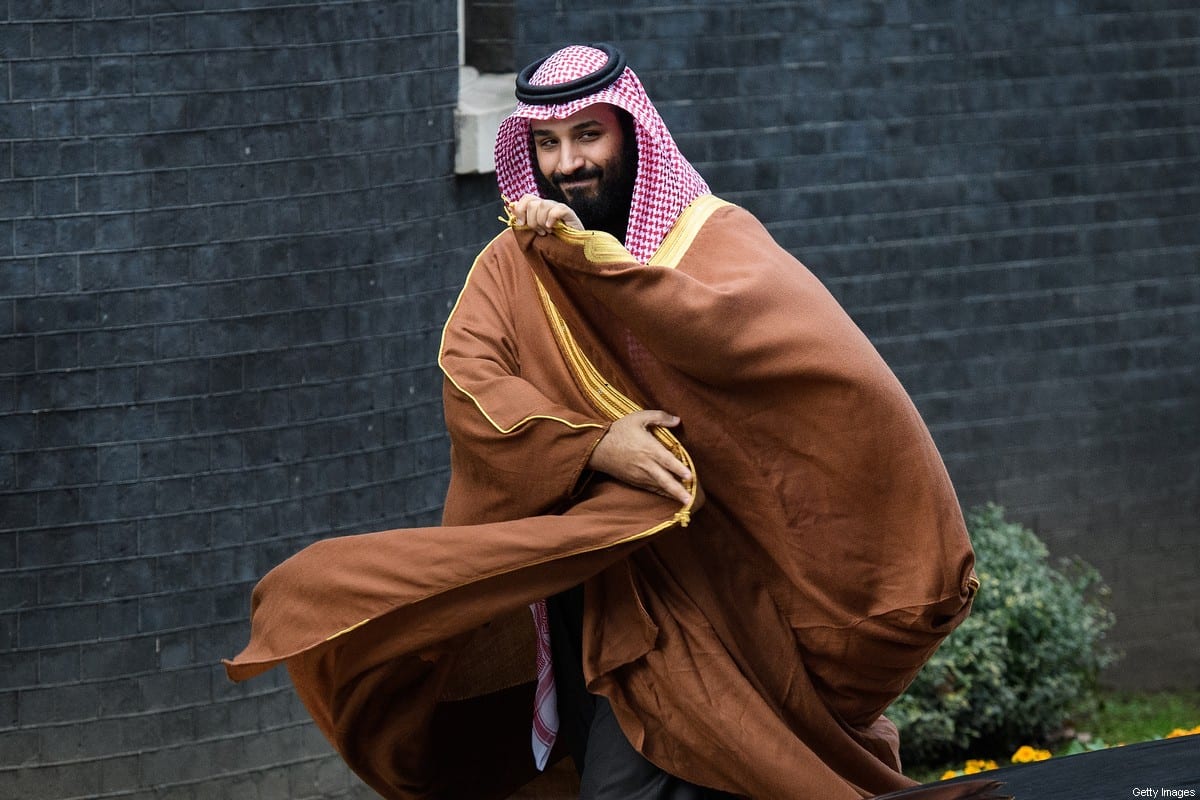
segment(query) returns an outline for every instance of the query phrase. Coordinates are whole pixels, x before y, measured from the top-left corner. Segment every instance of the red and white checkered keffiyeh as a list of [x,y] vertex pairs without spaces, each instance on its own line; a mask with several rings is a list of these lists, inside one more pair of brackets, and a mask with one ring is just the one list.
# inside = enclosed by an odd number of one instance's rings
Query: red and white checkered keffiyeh
[[556,688],[554,678],[550,645],[550,636],[546,603],[542,600],[530,605],[537,634],[536,645],[536,660],[537,678],[532,729],[532,746],[536,767],[544,771],[556,738],[559,725]]
[[[638,150],[638,165],[625,244],[626,249],[641,263],[647,263],[686,206],[701,195],[709,193],[707,184],[680,151],[634,72],[628,67],[615,82],[591,95],[565,103],[552,105],[532,105],[520,102],[516,109],[499,127],[495,148],[496,171],[501,194],[514,201],[526,194],[538,194],[531,161],[529,120],[563,119],[593,104],[606,103],[619,107],[630,113],[634,119]],[[552,85],[580,78],[604,67],[608,59],[606,53],[591,47],[576,45],[561,49],[549,57],[529,78],[532,85]]]

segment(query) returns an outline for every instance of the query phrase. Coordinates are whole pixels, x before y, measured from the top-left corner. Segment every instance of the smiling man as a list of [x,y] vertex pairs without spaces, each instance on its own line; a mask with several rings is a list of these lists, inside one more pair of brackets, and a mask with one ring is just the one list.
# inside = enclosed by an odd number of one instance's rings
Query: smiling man
[[561,755],[572,755],[586,800],[716,798],[853,800],[912,785],[900,772],[897,731],[882,713],[967,612],[978,583],[957,499],[927,429],[891,370],[817,279],[774,241],[751,213],[716,198],[680,151],[619,50],[598,45],[566,47],[524,69],[517,80],[518,108],[501,124],[496,143],[497,178],[510,223],[478,256],[446,324],[440,354],[452,470],[441,527],[375,533],[319,541],[270,572],[255,590],[251,643],[227,668],[239,680],[283,662],[315,720],[351,766],[386,798],[503,798]]
[[[623,242],[627,229],[637,167],[636,137],[631,115],[615,106],[601,103],[587,108],[563,120],[540,120],[532,131],[533,150],[537,163],[535,175],[540,196],[567,206],[578,216],[563,218],[564,222],[578,228],[603,230]],[[548,215],[554,208],[547,204],[544,209]],[[527,200],[521,207],[522,211],[530,204]]]

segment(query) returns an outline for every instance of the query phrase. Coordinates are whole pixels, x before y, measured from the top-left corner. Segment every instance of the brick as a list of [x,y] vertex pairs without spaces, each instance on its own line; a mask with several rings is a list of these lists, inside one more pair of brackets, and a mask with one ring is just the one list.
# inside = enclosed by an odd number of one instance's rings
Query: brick
[[19,62],[9,65],[10,78],[12,86],[11,100],[36,100],[53,96],[54,73],[52,65],[47,63]]
[[[26,652],[8,652],[0,655],[0,664],[4,665],[0,672],[0,692],[26,687],[31,687],[37,684],[37,660],[33,654]],[[20,763],[22,758],[6,759],[3,763],[9,764]],[[0,752],[4,751],[5,745],[0,743]],[[26,751],[28,746],[21,746],[19,750]],[[5,737],[0,737],[0,742],[4,742]]]
[[78,205],[76,187],[76,180],[72,179],[64,180],[47,180],[37,181],[35,185],[37,197],[37,209],[38,215],[47,216],[63,215],[78,210]]
[[132,639],[92,643],[81,648],[79,655],[81,677],[85,680],[111,679],[154,671],[157,666],[157,655],[154,637],[139,637]]
[[67,57],[75,55],[75,27],[73,23],[67,22],[53,22],[30,26],[28,30],[32,34],[31,51],[42,57]]
[[165,91],[196,90],[205,88],[205,59],[203,54],[180,53],[169,55],[144,55],[136,58],[134,72],[134,91],[138,93],[149,93]]
[[[0,373],[6,374],[32,372],[36,367],[35,348],[35,340],[30,337],[21,337],[7,336],[0,338]],[[16,432],[8,434],[12,437]]]
[[101,19],[102,15],[97,8],[96,20],[83,23],[76,23],[75,52],[81,55],[89,55],[128,54],[146,52],[150,47],[150,21],[144,18]]
[[80,678],[80,647],[69,647],[67,648],[44,649],[38,653],[38,669],[39,681],[43,684],[53,684],[71,682],[78,682]]
[[[32,105],[32,135],[36,139],[70,138],[76,135],[75,114],[76,101],[66,101],[64,102],[39,102]],[[76,161],[74,167],[67,171],[90,172],[90,163],[84,163],[83,157],[91,158],[91,151],[88,149],[75,154]]]
[[7,60],[25,59],[32,56],[32,45],[31,40],[32,26],[28,24],[21,24],[10,22],[0,28],[0,58]]
[[[15,139],[24,139],[31,138],[34,133],[34,109],[37,104],[29,103],[8,103],[0,107],[0,131],[4,132],[7,137]],[[0,207],[8,206],[13,204],[13,198],[0,195]],[[15,214],[20,212],[13,211],[9,214]]]
[[57,294],[73,292],[77,290],[79,285],[78,276],[78,258],[74,256],[67,257],[46,257],[37,259],[36,266],[36,286],[39,294]]

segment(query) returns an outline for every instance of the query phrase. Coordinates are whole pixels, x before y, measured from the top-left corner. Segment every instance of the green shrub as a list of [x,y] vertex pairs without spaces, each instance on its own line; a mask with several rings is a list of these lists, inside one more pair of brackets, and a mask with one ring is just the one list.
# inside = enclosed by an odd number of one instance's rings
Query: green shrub
[[1108,592],[1096,571],[1080,560],[1064,561],[1060,571],[1049,565],[1047,548],[1032,532],[1018,524],[1004,521],[1002,508],[991,504],[968,513],[967,524],[976,555],[976,570],[982,584],[970,616],[951,634],[888,714],[901,730],[902,752],[906,762],[925,763],[967,755],[968,750],[1002,752],[1022,743],[1041,741],[1060,728],[1069,713],[1081,707],[1093,694],[1098,673],[1115,659],[1103,638],[1114,620],[1100,601]]

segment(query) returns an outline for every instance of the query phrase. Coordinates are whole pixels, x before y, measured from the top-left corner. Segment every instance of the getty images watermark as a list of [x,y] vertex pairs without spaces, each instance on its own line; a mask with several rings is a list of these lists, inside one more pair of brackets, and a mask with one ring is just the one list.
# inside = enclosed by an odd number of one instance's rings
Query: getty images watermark
[[1170,788],[1134,787],[1132,790],[1132,797],[1153,798],[1193,798],[1197,796],[1197,790],[1193,788],[1180,789]]

